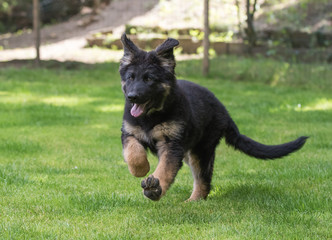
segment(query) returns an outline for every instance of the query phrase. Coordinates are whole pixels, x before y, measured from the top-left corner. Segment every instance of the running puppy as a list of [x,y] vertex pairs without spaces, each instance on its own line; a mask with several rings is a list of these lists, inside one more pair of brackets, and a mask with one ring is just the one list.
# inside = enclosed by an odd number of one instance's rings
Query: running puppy
[[176,64],[172,49],[180,43],[176,40],[169,38],[154,50],[147,52],[140,49],[123,33],[121,40],[124,47],[124,55],[121,60],[119,72],[121,76],[122,90],[126,98],[122,128],[122,141],[124,158],[132,175],[139,177],[145,176],[150,171],[150,167],[145,150],[149,149],[160,158],[155,172],[141,182],[144,195],[152,200],[159,200],[170,187],[182,165],[183,160],[190,166],[194,180],[194,189],[188,201],[203,199],[209,194],[215,156],[215,150],[221,138],[225,137],[226,143],[250,156],[261,159],[271,159],[280,158],[301,148],[308,137],[301,137],[294,141],[279,145],[268,146],[257,142],[241,134],[225,108],[215,96],[209,90],[191,82],[176,79],[174,71]]

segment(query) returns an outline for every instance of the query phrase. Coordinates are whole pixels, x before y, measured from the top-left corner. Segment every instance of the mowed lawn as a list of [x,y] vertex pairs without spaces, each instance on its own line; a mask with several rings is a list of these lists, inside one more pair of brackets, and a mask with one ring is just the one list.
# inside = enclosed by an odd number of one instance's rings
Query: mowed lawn
[[[257,60],[228,57],[212,60],[211,75],[208,79],[200,75],[200,61],[178,62],[177,72],[178,78],[185,78],[207,87],[224,103],[242,133],[262,143],[277,144],[293,140],[302,135],[310,137],[303,149],[287,157],[273,161],[265,161],[254,159],[234,150],[222,141],[217,150],[212,191],[206,201],[183,203],[190,195],[193,183],[189,167],[184,165],[166,196],[160,202],[153,202],[143,197],[140,183],[142,179],[131,176],[123,160],[120,133],[124,100],[122,93],[117,62],[82,67],[70,70],[64,68],[42,69],[0,69],[0,239],[331,239],[332,200],[332,72],[331,65],[292,64],[262,59]],[[151,173],[157,164],[157,159],[150,155]]]

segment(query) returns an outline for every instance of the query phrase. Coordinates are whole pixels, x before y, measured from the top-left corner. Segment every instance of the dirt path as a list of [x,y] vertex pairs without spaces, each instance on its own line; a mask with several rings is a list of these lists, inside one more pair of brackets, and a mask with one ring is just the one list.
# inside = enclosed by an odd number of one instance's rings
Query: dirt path
[[[41,31],[42,44],[41,51],[41,58],[46,60],[51,59],[55,59],[61,61],[71,60],[76,61],[80,61],[89,63],[115,59],[120,58],[112,51],[103,51],[99,49],[83,49],[86,43],[85,38],[96,32],[111,30],[116,28],[126,23],[135,17],[143,15],[152,9],[159,1],[157,0],[113,0],[111,4],[107,6],[96,16],[92,17],[91,15],[85,16],[78,15],[73,17],[68,21],[58,24],[44,27]],[[34,42],[32,31],[17,35],[0,35],[0,46],[3,46],[4,50],[0,51],[0,61],[8,61],[14,59],[29,59],[34,58],[35,54],[33,46]]]

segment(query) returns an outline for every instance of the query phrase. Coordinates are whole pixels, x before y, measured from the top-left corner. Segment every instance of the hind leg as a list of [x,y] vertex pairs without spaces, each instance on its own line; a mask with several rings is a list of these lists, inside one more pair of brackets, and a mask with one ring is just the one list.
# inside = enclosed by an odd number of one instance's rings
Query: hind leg
[[193,191],[190,197],[187,201],[194,201],[202,199],[206,199],[210,191],[211,187],[211,183],[213,170],[214,158],[215,158],[214,149],[213,149],[212,153],[207,152],[206,151],[204,155],[204,150],[197,151],[196,153],[192,152],[189,153],[186,160],[191,169],[192,174],[194,179]]
[[194,184],[193,191],[190,197],[187,201],[193,201],[201,199],[206,199],[210,191],[214,164],[215,156],[215,151],[218,144],[223,134],[225,124],[223,120],[223,114],[222,114],[216,110],[217,116],[212,119],[204,130],[204,134],[199,142],[191,150],[187,156],[188,163],[191,169],[194,180]]

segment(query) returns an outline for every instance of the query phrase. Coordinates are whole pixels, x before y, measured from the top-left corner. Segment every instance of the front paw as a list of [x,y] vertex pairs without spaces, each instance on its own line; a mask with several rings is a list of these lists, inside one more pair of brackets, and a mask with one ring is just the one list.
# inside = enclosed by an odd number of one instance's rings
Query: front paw
[[159,179],[153,177],[155,176],[151,175],[148,178],[144,179],[141,183],[141,187],[143,188],[143,192],[146,197],[154,201],[158,201],[161,197],[162,191],[162,189],[159,182]]

